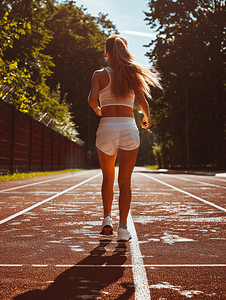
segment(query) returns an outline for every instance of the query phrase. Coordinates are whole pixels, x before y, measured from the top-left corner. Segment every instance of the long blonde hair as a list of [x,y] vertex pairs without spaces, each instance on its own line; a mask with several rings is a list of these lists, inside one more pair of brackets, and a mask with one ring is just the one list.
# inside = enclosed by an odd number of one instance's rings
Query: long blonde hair
[[127,47],[127,42],[121,35],[113,34],[107,38],[106,43],[106,51],[111,55],[114,72],[112,80],[112,94],[117,98],[123,98],[127,96],[129,92],[136,90],[142,90],[147,97],[151,98],[150,90],[151,86],[162,88],[160,82],[160,77],[158,72],[154,68],[150,68],[137,64],[134,60]]

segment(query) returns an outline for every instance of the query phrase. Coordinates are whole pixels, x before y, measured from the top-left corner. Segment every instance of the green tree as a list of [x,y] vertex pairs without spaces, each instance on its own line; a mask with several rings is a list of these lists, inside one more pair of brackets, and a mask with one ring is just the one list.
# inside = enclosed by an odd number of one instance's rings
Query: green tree
[[3,100],[8,98],[12,102],[23,112],[28,112],[28,111],[33,100],[32,96],[26,90],[31,87],[32,82],[31,80],[31,76],[26,67],[21,68],[19,59],[16,57],[8,60],[4,58],[5,52],[14,47],[15,41],[19,40],[22,35],[25,35],[27,30],[29,31],[31,27],[29,22],[22,20],[18,22],[9,19],[10,14],[7,10],[0,21],[0,67],[1,71],[0,82],[0,96]]
[[45,100],[40,103],[37,103],[32,109],[32,113],[35,119],[40,120],[48,126],[65,136],[69,139],[78,143],[82,143],[78,136],[77,127],[74,122],[74,118],[70,110],[70,105],[66,103],[65,98],[60,105],[60,95],[59,86],[54,90],[53,90]]
[[89,107],[87,101],[92,75],[95,70],[101,68],[105,65],[104,57],[105,41],[107,34],[116,30],[114,25],[106,19],[106,15],[101,14],[96,18],[87,13],[85,8],[76,6],[72,1],[57,5],[55,11],[46,22],[47,27],[53,34],[53,39],[46,48],[45,53],[52,56],[55,67],[52,68],[53,73],[47,81],[52,90],[59,84],[60,86],[60,97],[61,101],[65,98],[67,102],[72,104],[72,109],[81,139],[87,142],[87,144],[94,146],[95,132],[97,128],[99,120]]
[[[65,135],[72,139],[77,139],[77,127],[81,138],[94,146],[95,132],[98,123],[98,118],[90,109],[87,102],[87,98],[90,87],[92,73],[97,69],[105,65],[104,57],[105,39],[108,34],[116,31],[115,26],[107,19],[107,15],[100,13],[97,18],[87,13],[85,8],[76,6],[74,1],[66,1],[62,4],[58,4],[58,1],[50,0],[8,0],[0,2],[0,14],[2,18],[0,25],[0,41],[1,45],[0,62],[1,69],[0,96],[14,104],[16,108],[25,113],[32,112],[35,118],[45,120],[45,124],[50,124]],[[73,123],[74,119],[79,128]]]
[[[2,50],[2,60],[4,64],[9,66],[9,72],[12,76],[8,79],[2,72],[2,78],[1,78],[4,88],[11,91],[10,98],[10,102],[16,106],[16,108],[24,112],[28,112],[31,104],[35,102],[40,102],[47,97],[49,93],[49,89],[46,83],[46,79],[51,73],[50,69],[53,65],[50,56],[43,53],[43,50],[52,38],[51,32],[45,28],[44,22],[48,14],[48,10],[42,1],[31,1],[33,0],[21,1],[4,1],[1,3],[0,10],[1,14],[7,7],[9,11],[8,16],[3,18],[3,30],[1,30],[1,40],[10,36],[10,31],[16,33],[11,38],[11,43]],[[8,32],[4,31],[8,29]]]
[[[206,161],[215,162],[222,167],[226,162],[223,154],[226,135],[226,103],[225,94],[226,86],[225,77],[226,18],[226,10],[225,1],[218,1],[184,0],[180,1],[166,0],[154,0],[149,3],[150,12],[146,12],[146,20],[150,26],[158,31],[157,38],[148,45],[155,48],[147,54],[163,74],[165,87],[163,94],[158,96],[158,100],[151,105],[161,137],[162,143],[162,153],[164,165],[186,165],[186,144],[185,89],[181,78],[186,84],[188,90],[189,110],[189,128],[190,162],[195,165],[205,163],[204,154],[200,150],[201,145],[207,145],[212,156],[206,154]],[[179,77],[172,77],[171,72],[176,73]]]
[[43,53],[43,50],[51,39],[52,33],[45,28],[44,20],[53,12],[53,1],[47,1],[48,8],[42,5],[41,1],[10,1],[1,6],[1,12],[8,8],[9,3],[11,7],[10,12],[6,11],[0,24],[1,32],[0,38],[1,48],[1,59],[0,61],[2,73],[1,90],[1,96],[4,101],[7,97],[21,112],[30,113],[38,120],[43,122],[48,126],[50,126],[71,140],[78,141],[77,132],[69,106],[64,100],[60,105],[58,89],[50,93],[50,89],[46,84],[46,79],[51,73],[49,67],[53,66],[50,56]]

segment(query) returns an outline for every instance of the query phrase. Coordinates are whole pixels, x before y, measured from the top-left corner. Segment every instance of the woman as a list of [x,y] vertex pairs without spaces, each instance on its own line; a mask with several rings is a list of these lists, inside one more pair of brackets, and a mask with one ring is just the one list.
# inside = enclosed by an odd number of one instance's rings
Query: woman
[[[146,68],[139,65],[135,62],[128,49],[126,40],[119,35],[112,35],[106,39],[106,55],[109,63],[109,67],[94,72],[92,79],[92,83],[90,93],[88,99],[89,104],[98,116],[101,116],[99,127],[97,131],[96,144],[99,160],[103,175],[102,194],[104,213],[104,217],[101,234],[109,235],[113,233],[113,228],[111,214],[111,209],[113,198],[113,188],[115,173],[115,162],[118,151],[119,165],[118,183],[120,192],[119,197],[119,217],[118,240],[129,240],[131,236],[127,228],[127,217],[129,212],[131,200],[131,176],[135,164],[140,143],[139,134],[134,118],[133,111],[134,97],[136,99],[141,110],[144,116],[141,125],[144,129],[148,129],[151,125],[149,110],[149,106],[144,95],[151,97],[150,92],[150,86],[156,86],[161,88],[158,73],[151,71]],[[99,97],[100,107],[98,105],[98,99]]]

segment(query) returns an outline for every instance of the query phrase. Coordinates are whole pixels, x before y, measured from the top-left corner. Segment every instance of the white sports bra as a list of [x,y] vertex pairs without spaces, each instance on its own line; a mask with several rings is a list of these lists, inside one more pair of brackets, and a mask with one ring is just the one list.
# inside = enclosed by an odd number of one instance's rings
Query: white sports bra
[[103,107],[110,106],[114,105],[125,106],[132,108],[133,108],[135,95],[133,91],[130,92],[126,98],[121,98],[117,99],[112,95],[111,90],[111,79],[114,71],[112,68],[108,67],[104,69],[108,70],[107,71],[109,76],[109,81],[110,79],[108,86],[103,89],[99,92],[99,97],[100,105],[101,109]]

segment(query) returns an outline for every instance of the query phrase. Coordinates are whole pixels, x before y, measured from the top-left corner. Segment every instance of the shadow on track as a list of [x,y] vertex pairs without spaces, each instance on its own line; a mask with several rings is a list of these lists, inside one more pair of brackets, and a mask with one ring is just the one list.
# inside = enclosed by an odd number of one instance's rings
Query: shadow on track
[[[91,251],[89,256],[84,259],[74,266],[57,276],[53,283],[45,290],[35,290],[26,292],[13,298],[15,300],[61,300],[84,299],[105,299],[113,295],[107,295],[100,293],[101,290],[118,281],[123,275],[125,269],[122,265],[126,262],[126,243],[119,242],[115,250],[111,256],[103,256],[106,252],[105,247],[112,241],[107,239],[101,239],[98,246]],[[129,299],[134,292],[135,289],[132,281],[125,283],[121,283],[120,287],[127,290],[124,293],[114,299],[121,300]],[[114,267],[110,267],[110,265],[114,265]]]

